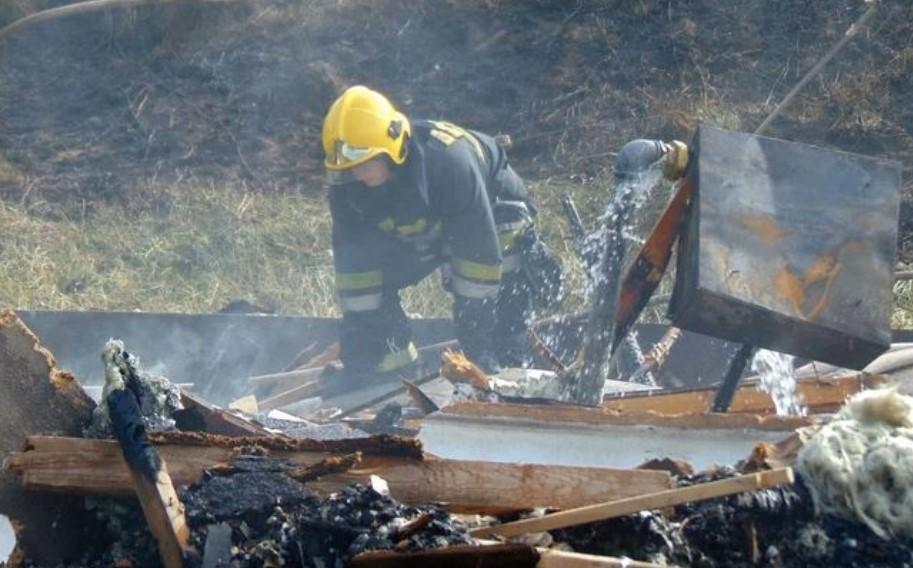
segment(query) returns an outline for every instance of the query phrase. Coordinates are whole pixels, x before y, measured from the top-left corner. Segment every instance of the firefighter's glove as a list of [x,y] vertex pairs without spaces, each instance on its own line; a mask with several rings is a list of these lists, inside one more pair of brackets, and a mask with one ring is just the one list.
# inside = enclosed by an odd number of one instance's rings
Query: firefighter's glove
[[523,260],[523,269],[526,276],[534,303],[540,308],[546,309],[561,302],[565,292],[562,268],[558,260],[534,228],[530,228],[519,240],[518,244]]
[[674,139],[673,141],[664,143],[666,150],[666,154],[664,162],[664,176],[669,180],[674,181],[679,179],[684,176],[689,162],[689,150],[687,145],[683,142]]

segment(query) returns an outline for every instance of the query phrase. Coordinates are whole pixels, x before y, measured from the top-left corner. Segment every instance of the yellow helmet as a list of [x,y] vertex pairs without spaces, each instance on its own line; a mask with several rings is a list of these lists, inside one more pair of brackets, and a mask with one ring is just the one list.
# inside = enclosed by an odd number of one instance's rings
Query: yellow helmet
[[402,165],[406,157],[406,142],[411,133],[410,125],[407,118],[395,109],[385,96],[364,86],[354,86],[347,89],[330,107],[323,124],[322,141],[325,154],[325,167],[329,173],[348,170],[384,153],[395,164]]

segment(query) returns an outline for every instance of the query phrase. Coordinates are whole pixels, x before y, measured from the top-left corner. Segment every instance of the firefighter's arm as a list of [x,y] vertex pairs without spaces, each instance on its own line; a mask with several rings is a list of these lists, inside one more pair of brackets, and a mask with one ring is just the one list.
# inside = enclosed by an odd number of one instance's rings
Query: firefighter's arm
[[662,166],[664,176],[670,180],[676,180],[683,176],[687,167],[689,158],[689,149],[685,143],[675,140],[668,142],[653,140],[639,139],[626,143],[619,152],[615,161],[615,174],[617,178],[625,178],[639,175],[645,172],[658,163]]
[[446,242],[450,250],[452,270],[452,285],[454,293],[465,298],[492,298],[496,296],[500,285],[502,260],[496,227],[482,174],[476,162],[464,154],[463,159],[454,160],[439,170],[445,174],[433,183],[443,183],[447,186],[442,193],[445,200],[444,230]]

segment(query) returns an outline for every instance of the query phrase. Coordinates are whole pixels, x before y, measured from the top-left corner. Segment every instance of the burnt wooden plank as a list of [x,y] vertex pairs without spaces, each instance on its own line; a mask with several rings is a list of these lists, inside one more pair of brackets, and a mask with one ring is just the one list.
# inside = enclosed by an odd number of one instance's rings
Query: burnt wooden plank
[[[589,503],[659,491],[671,487],[671,479],[667,473],[655,471],[497,463],[429,458],[420,460],[398,457],[363,455],[361,464],[351,470],[326,476],[308,486],[320,492],[334,491],[351,482],[367,482],[372,474],[386,479],[393,497],[408,503],[444,502],[450,510],[462,512],[500,512],[546,506],[564,508],[579,506]],[[107,495],[132,493],[132,481],[116,442],[75,438],[35,437],[29,439],[29,451],[12,453],[6,466],[20,475],[23,486],[28,490]],[[187,485],[199,479],[205,469],[229,462],[235,453],[231,447],[160,444],[156,446],[163,460],[169,464],[169,472],[176,485]],[[324,452],[271,451],[272,455],[302,466],[309,466],[335,456]]]

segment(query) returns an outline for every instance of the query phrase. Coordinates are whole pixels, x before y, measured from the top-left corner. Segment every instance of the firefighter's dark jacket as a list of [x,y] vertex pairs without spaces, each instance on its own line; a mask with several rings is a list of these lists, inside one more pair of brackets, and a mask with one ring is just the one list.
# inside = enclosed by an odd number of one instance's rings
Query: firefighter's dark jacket
[[343,312],[371,311],[380,307],[384,290],[397,290],[416,282],[442,263],[449,263],[451,292],[465,298],[493,298],[497,293],[501,277],[502,249],[492,212],[492,204],[499,198],[525,200],[525,190],[510,182],[517,177],[508,169],[506,155],[491,137],[437,121],[414,121],[405,164],[394,169],[394,177],[382,187],[371,188],[357,182],[330,188],[330,203],[333,225],[332,236],[337,290]]

